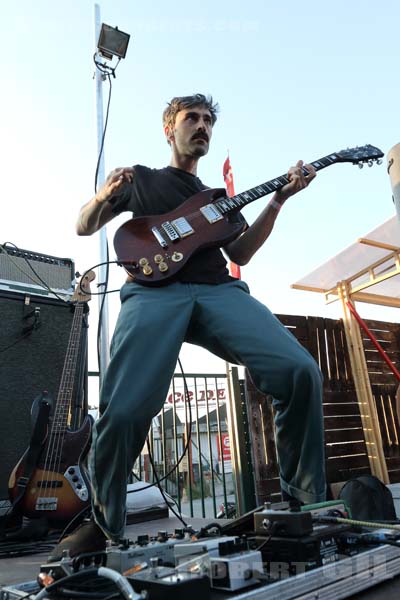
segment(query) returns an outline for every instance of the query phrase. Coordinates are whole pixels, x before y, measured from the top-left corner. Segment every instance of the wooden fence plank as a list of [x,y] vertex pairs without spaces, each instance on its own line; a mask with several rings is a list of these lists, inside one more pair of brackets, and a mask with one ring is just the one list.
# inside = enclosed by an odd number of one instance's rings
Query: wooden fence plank
[[[278,318],[307,349],[319,365],[324,376],[323,404],[328,483],[340,482],[370,471],[360,413],[360,409],[351,372],[350,363],[342,320],[278,314]],[[384,445],[384,450],[391,482],[400,482],[400,428],[394,397],[398,381],[364,332],[363,339],[368,370],[377,408],[379,423]],[[278,468],[274,443],[272,408],[266,410],[261,395],[253,386],[252,393],[247,393],[248,407],[252,415],[250,422],[255,464],[255,477],[258,494],[269,495],[279,492]],[[400,371],[400,324],[369,320],[365,322],[384,348],[395,365]]]

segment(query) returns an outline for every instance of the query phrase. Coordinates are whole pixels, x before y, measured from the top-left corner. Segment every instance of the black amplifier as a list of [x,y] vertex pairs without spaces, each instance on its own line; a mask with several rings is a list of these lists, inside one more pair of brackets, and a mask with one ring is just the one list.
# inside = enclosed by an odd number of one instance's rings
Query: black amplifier
[[52,256],[37,252],[8,246],[0,246],[0,289],[32,295],[37,295],[54,298],[51,289],[59,295],[73,296],[75,269],[73,259]]

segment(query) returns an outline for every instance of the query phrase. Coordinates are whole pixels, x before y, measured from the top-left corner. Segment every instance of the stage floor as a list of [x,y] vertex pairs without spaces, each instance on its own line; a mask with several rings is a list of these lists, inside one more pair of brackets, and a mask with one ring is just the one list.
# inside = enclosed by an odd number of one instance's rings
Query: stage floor
[[[9,587],[36,579],[40,566],[46,562],[48,551],[43,552],[21,556],[12,556],[0,559],[0,588]],[[366,589],[362,592],[346,596],[355,600],[398,600],[400,596],[400,574],[395,577]],[[136,539],[138,535],[147,534],[152,537],[162,530],[173,533],[174,529],[181,527],[180,521],[173,517],[128,525],[125,536],[130,539]],[[234,593],[217,592],[212,596],[221,600],[228,598],[234,598],[238,600],[244,598],[264,598],[268,600],[286,597],[298,598],[298,592],[291,596],[275,592],[270,584],[262,588],[258,587],[253,589]],[[210,520],[194,518],[187,521],[195,530],[211,522]],[[313,597],[322,600],[335,597],[321,590],[319,596],[314,593]],[[307,598],[312,597],[307,594],[300,597]],[[221,525],[228,521],[219,520]],[[291,577],[292,582],[297,577]],[[337,597],[345,597],[342,595]]]

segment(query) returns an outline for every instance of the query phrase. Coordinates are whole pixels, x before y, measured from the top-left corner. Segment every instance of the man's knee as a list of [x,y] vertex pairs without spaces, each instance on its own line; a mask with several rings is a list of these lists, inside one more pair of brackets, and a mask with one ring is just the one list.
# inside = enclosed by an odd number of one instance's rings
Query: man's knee
[[289,369],[291,370],[291,374],[296,382],[312,382],[316,384],[314,385],[320,386],[322,385],[323,377],[322,373],[318,365],[311,355],[309,356],[305,355],[301,358],[297,357],[289,364]]

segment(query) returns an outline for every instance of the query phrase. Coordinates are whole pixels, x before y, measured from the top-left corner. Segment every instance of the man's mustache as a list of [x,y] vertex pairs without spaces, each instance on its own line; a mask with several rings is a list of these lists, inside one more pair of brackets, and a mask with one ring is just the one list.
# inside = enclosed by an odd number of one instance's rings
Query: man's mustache
[[203,133],[198,133],[193,136],[192,135],[192,140],[201,139],[205,140],[207,143],[209,140],[209,139],[207,135]]

